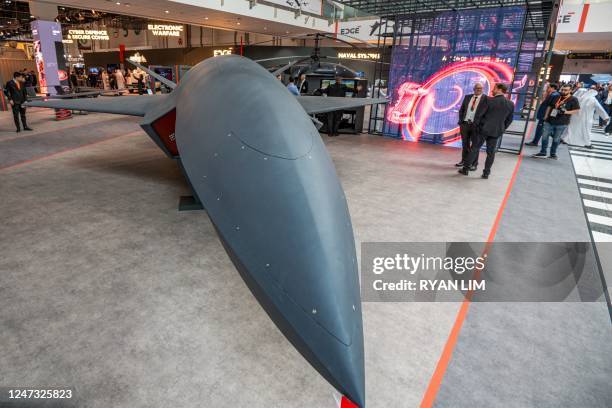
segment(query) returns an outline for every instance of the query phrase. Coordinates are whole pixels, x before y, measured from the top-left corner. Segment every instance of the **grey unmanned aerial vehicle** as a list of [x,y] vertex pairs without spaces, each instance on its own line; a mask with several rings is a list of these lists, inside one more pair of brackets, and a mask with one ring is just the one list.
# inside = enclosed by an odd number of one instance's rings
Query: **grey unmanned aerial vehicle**
[[206,59],[193,67],[178,85],[148,70],[148,72],[174,91],[165,95],[134,97],[33,101],[30,106],[90,111],[143,116],[142,128],[168,156],[178,160],[194,193],[212,221],[227,252],[249,288],[277,326],[309,363],[344,396],[359,407],[365,407],[365,384],[362,315],[354,236],[345,196],[332,162],[310,115],[378,103],[387,103],[384,99],[293,96],[274,75],[252,60],[239,56],[229,55]]

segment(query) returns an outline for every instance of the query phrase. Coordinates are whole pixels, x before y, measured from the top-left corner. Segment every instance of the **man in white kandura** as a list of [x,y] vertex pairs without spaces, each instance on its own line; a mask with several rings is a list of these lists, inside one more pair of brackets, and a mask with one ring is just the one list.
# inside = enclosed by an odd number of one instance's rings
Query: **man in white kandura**
[[115,78],[118,90],[121,91],[125,90],[126,87],[125,82],[125,78],[121,69],[117,69],[115,72]]
[[579,98],[579,102],[581,108],[578,114],[572,116],[568,128],[565,140],[568,144],[578,146],[583,146],[587,148],[592,148],[590,135],[593,125],[594,115],[601,117],[606,123],[609,119],[609,116],[596,98],[598,92],[593,89],[589,89],[582,94]]

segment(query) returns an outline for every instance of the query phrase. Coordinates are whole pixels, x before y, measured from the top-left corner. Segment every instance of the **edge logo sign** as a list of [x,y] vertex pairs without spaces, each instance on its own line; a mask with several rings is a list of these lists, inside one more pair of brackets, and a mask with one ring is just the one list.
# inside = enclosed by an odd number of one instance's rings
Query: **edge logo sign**
[[571,23],[572,17],[577,13],[573,12],[569,12],[558,16],[560,17],[558,19],[558,24],[567,24]]
[[590,4],[573,4],[571,5],[563,6],[557,19],[557,24],[558,32],[565,33],[581,33],[585,31],[585,27],[589,16]]
[[356,26],[358,27],[345,28],[341,28],[340,30],[340,34],[343,35],[354,35],[359,34],[361,26]]

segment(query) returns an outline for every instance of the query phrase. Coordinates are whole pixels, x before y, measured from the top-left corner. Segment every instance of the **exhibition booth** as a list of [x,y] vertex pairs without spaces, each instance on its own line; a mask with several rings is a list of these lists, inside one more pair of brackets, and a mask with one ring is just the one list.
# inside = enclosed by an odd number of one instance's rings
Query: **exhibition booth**
[[[100,12],[84,2],[79,8],[53,5],[46,15],[31,11],[31,40],[0,53],[0,77],[6,85],[2,106],[12,112],[0,117],[0,174],[4,189],[0,212],[7,216],[0,286],[0,408],[18,408],[23,400],[47,399],[58,406],[251,407],[377,408],[607,406],[611,309],[606,265],[612,265],[612,215],[612,171],[592,160],[612,161],[612,142],[598,131],[592,146],[562,146],[545,161],[527,158],[539,110],[565,116],[571,93],[547,99],[553,80],[597,85],[612,80],[603,66],[612,60],[609,53],[553,52],[560,2],[528,0],[475,1],[395,0],[203,2],[176,0],[176,10],[157,0],[148,4],[113,2]],[[213,9],[215,21],[232,27],[206,26]]]
[[[144,49],[136,48],[122,51],[92,52],[83,52],[84,61],[82,68],[76,70],[82,78],[80,83],[86,83],[86,78],[91,72],[98,74],[103,68],[111,72],[123,65],[128,70],[131,66],[124,60],[135,58],[138,62],[145,63],[154,71],[171,81],[179,83],[189,68],[208,58],[241,53],[245,57],[258,61],[269,70],[277,69],[290,62],[302,58],[301,62],[280,74],[282,82],[287,83],[290,77],[297,79],[304,75],[304,82],[301,86],[301,94],[319,94],[335,80],[335,76],[340,75],[343,79],[343,84],[348,87],[347,97],[365,97],[372,93],[372,82],[368,79],[373,77],[380,54],[369,48],[341,47],[336,48],[328,47],[317,48],[317,54],[313,55],[314,47],[301,47],[258,45],[249,45],[241,47],[228,47],[224,48],[212,47]],[[364,107],[354,111],[345,111],[340,129],[341,133],[357,133],[368,130],[368,121]],[[149,77],[146,85],[152,90],[164,92],[160,84]],[[327,132],[324,113],[318,118],[324,124],[321,130]],[[130,89],[134,90],[133,84]]]

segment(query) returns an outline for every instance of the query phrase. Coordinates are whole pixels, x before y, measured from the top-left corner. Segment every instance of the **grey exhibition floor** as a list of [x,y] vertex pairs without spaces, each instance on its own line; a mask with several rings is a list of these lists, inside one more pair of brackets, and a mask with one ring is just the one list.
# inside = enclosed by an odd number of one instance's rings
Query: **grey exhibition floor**
[[[228,258],[204,212],[177,212],[178,197],[189,192],[174,162],[165,158],[137,125],[137,119],[95,114],[55,123],[48,111],[34,109],[30,116],[34,134],[13,134],[10,115],[0,112],[0,249],[0,386],[74,386],[80,407],[334,407],[332,390],[281,335],[251,295]],[[437,407],[612,406],[612,397],[605,381],[612,376],[612,332],[605,302],[586,303],[472,304],[436,400]],[[458,153],[452,149],[362,135],[325,139],[346,192],[358,243],[368,241],[485,241],[489,235],[517,161],[517,155],[499,154],[491,180],[458,176],[452,166]],[[416,407],[421,403],[460,306],[453,303],[365,303],[364,308],[368,407]],[[575,184],[564,183],[571,178],[565,152],[559,163],[523,161],[495,239],[507,241],[537,240],[589,240]],[[549,174],[563,174],[555,182],[543,183],[542,178]]]

